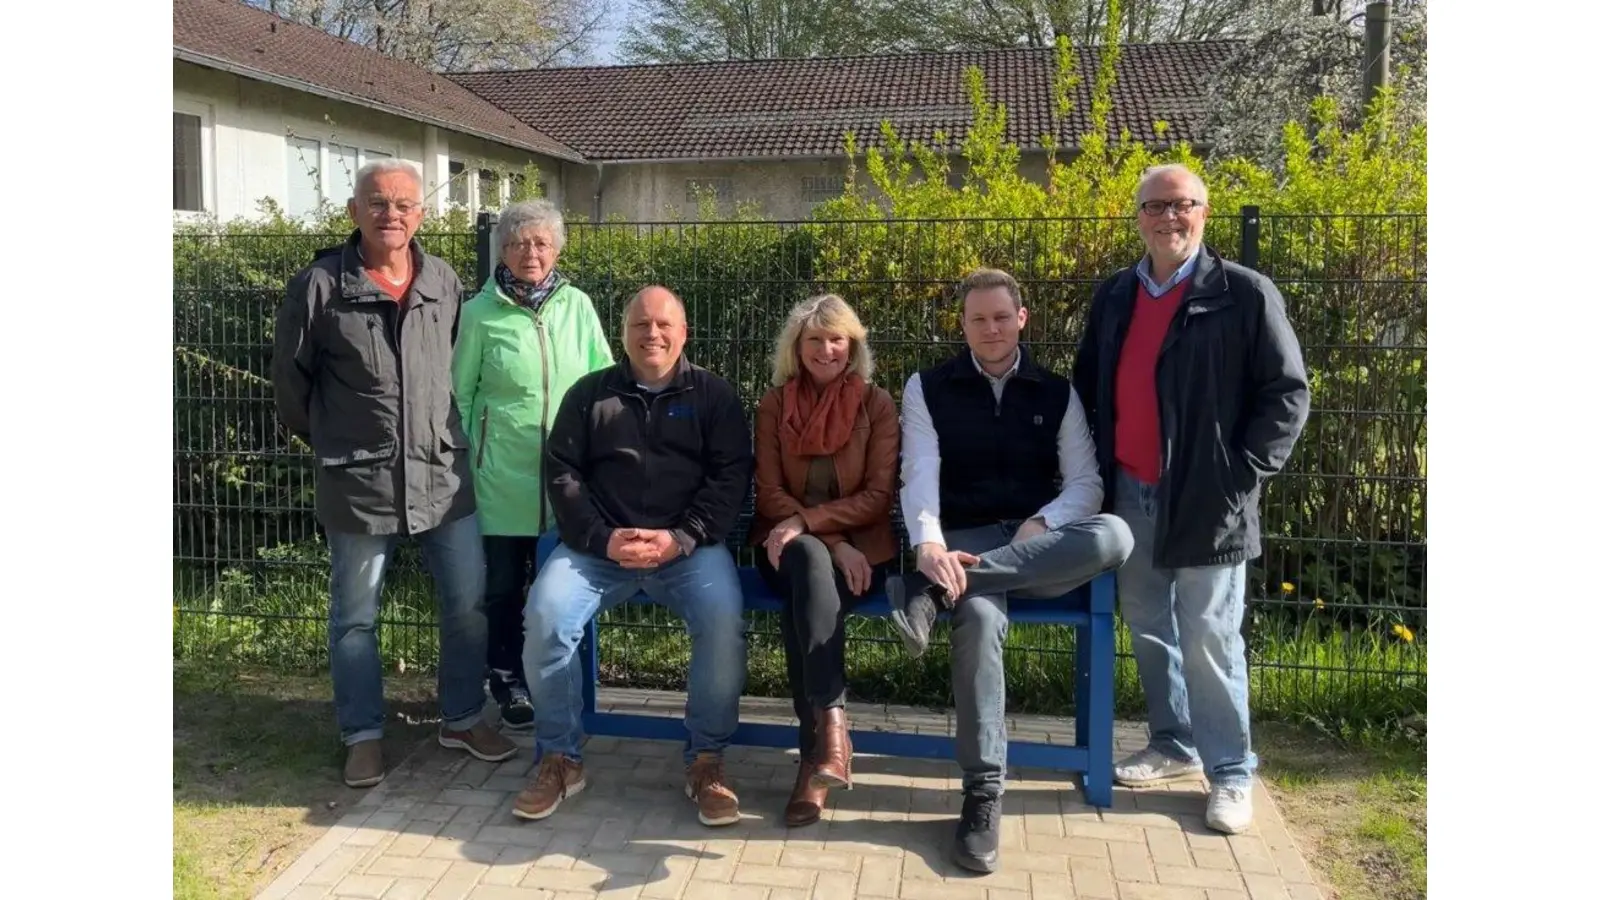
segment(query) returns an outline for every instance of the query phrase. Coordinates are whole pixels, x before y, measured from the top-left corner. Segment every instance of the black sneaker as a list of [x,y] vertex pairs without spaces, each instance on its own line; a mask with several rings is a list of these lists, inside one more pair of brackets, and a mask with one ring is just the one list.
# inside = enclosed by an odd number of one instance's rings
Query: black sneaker
[[998,795],[985,793],[969,793],[965,795],[961,817],[957,830],[953,856],[954,861],[963,868],[982,873],[993,872],[998,866],[1001,811],[1001,800]]
[[509,699],[500,704],[501,718],[503,726],[510,729],[525,729],[531,727],[534,722],[534,711],[528,693],[520,688],[511,688]]
[[945,595],[944,589],[932,584],[919,571],[903,576],[890,576],[885,583],[885,590],[891,604],[890,619],[898,633],[909,656],[914,659],[920,657],[927,649],[932,628],[941,606],[935,595]]

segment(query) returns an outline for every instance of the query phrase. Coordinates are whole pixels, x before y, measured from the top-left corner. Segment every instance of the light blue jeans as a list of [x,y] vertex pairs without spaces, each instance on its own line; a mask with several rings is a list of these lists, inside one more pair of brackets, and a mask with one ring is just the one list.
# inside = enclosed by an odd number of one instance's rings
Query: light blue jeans
[[724,545],[703,546],[656,569],[625,569],[610,559],[588,555],[560,545],[542,566],[529,593],[524,615],[525,630],[523,663],[535,712],[539,754],[560,753],[579,761],[582,738],[582,665],[576,654],[586,626],[597,614],[644,593],[685,621],[691,644],[685,721],[690,738],[685,753],[686,765],[701,751],[721,752],[738,726],[740,697],[745,685],[747,653],[743,597],[734,558]]
[[[331,562],[331,598],[329,620],[330,659],[337,720],[345,745],[382,737],[385,716],[381,664],[376,630],[383,579],[401,535],[371,535],[328,531]],[[484,608],[485,564],[477,517],[473,514],[415,535],[437,592],[440,650],[438,689],[445,729],[467,730],[479,720],[485,700],[483,680],[487,643],[487,621]]]
[[1150,746],[1178,761],[1202,761],[1211,784],[1247,787],[1258,763],[1251,747],[1245,648],[1241,631],[1246,580],[1246,563],[1204,567],[1167,569],[1154,566],[1155,485],[1145,484],[1119,469],[1114,512],[1132,528],[1134,551],[1117,573],[1121,615],[1132,633],[1134,657],[1148,706]]

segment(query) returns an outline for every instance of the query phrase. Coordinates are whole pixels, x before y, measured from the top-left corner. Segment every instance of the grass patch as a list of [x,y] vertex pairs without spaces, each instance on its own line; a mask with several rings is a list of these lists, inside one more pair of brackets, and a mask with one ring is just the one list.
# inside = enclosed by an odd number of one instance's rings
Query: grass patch
[[[179,661],[174,668],[173,833],[174,896],[186,900],[247,898],[255,895],[357,802],[363,793],[344,786],[341,779],[343,756],[332,707],[331,686],[325,674],[274,674],[207,662],[201,665]],[[425,717],[434,706],[432,680],[415,676],[385,679],[390,713],[384,751],[391,764],[399,761],[437,726]]]
[[1414,734],[1400,728],[1331,733],[1319,726],[1262,723],[1256,727],[1263,777],[1306,858],[1338,892],[1340,900],[1421,900],[1427,896],[1426,846],[1427,832],[1426,751]]
[[[1252,712],[1262,718],[1303,718],[1338,725],[1396,721],[1426,710],[1426,647],[1423,639],[1403,640],[1378,623],[1360,631],[1337,626],[1325,618],[1276,617],[1259,614],[1248,635]],[[327,666],[327,574],[324,562],[295,563],[270,571],[270,582],[259,583],[235,569],[202,586],[190,577],[175,604],[174,657],[200,663],[302,670]],[[949,679],[948,621],[937,623],[928,651],[918,660],[907,659],[887,620],[848,619],[848,671],[852,696],[861,702],[946,708],[954,704]],[[601,620],[601,676],[607,685],[681,690],[685,685],[690,646],[681,622],[659,607],[631,604],[609,611]],[[1069,628],[1017,624],[1009,633],[1006,658],[1008,691],[1019,712],[1065,715],[1074,710],[1074,632]],[[438,662],[438,649],[431,588],[418,569],[398,564],[386,587],[378,640],[386,671],[433,671]],[[786,679],[776,615],[752,612],[747,695],[785,697]],[[1143,718],[1144,706],[1128,631],[1118,623],[1114,699],[1118,716]]]

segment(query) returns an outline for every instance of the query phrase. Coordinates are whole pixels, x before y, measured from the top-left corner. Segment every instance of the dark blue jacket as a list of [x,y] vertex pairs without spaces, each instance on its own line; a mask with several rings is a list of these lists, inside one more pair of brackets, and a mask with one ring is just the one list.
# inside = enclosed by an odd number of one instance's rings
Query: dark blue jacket
[[[1263,480],[1283,468],[1309,416],[1309,389],[1301,350],[1277,288],[1262,274],[1220,258],[1210,247],[1203,247],[1186,295],[1162,344],[1156,375],[1162,439],[1162,475],[1158,485],[1154,561],[1163,569],[1238,563],[1261,555],[1259,508]],[[1116,502],[1115,375],[1139,286],[1135,269],[1129,266],[1104,281],[1096,291],[1074,367],[1073,379],[1095,438],[1109,512]]]
[[672,530],[688,555],[700,546],[725,542],[748,495],[754,460],[749,427],[736,392],[726,380],[680,357],[676,372],[666,388],[653,394],[638,386],[627,359],[582,376],[563,397],[547,440],[544,477],[562,542],[573,549],[604,558],[613,529],[625,527]]

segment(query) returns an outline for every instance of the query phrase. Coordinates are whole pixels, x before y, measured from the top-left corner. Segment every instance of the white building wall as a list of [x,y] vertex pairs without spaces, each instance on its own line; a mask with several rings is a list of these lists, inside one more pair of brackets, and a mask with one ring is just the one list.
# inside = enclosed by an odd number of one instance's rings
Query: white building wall
[[[480,168],[519,172],[530,163],[539,166],[551,193],[559,202],[561,166],[558,160],[396,116],[175,60],[173,110],[200,116],[202,123],[203,190],[207,212],[222,220],[258,217],[260,199],[268,198],[287,208],[291,175],[290,137],[316,141],[317,179],[321,197],[339,206],[349,200],[348,177],[366,159],[381,154],[412,162],[424,175],[424,191],[432,213],[447,210],[450,192],[445,184],[452,159],[463,164],[470,175]],[[478,197],[476,176],[467,178],[468,208],[499,207],[510,191],[503,184],[497,197]],[[333,146],[355,148],[353,164],[341,164],[345,154],[330,150]]]

